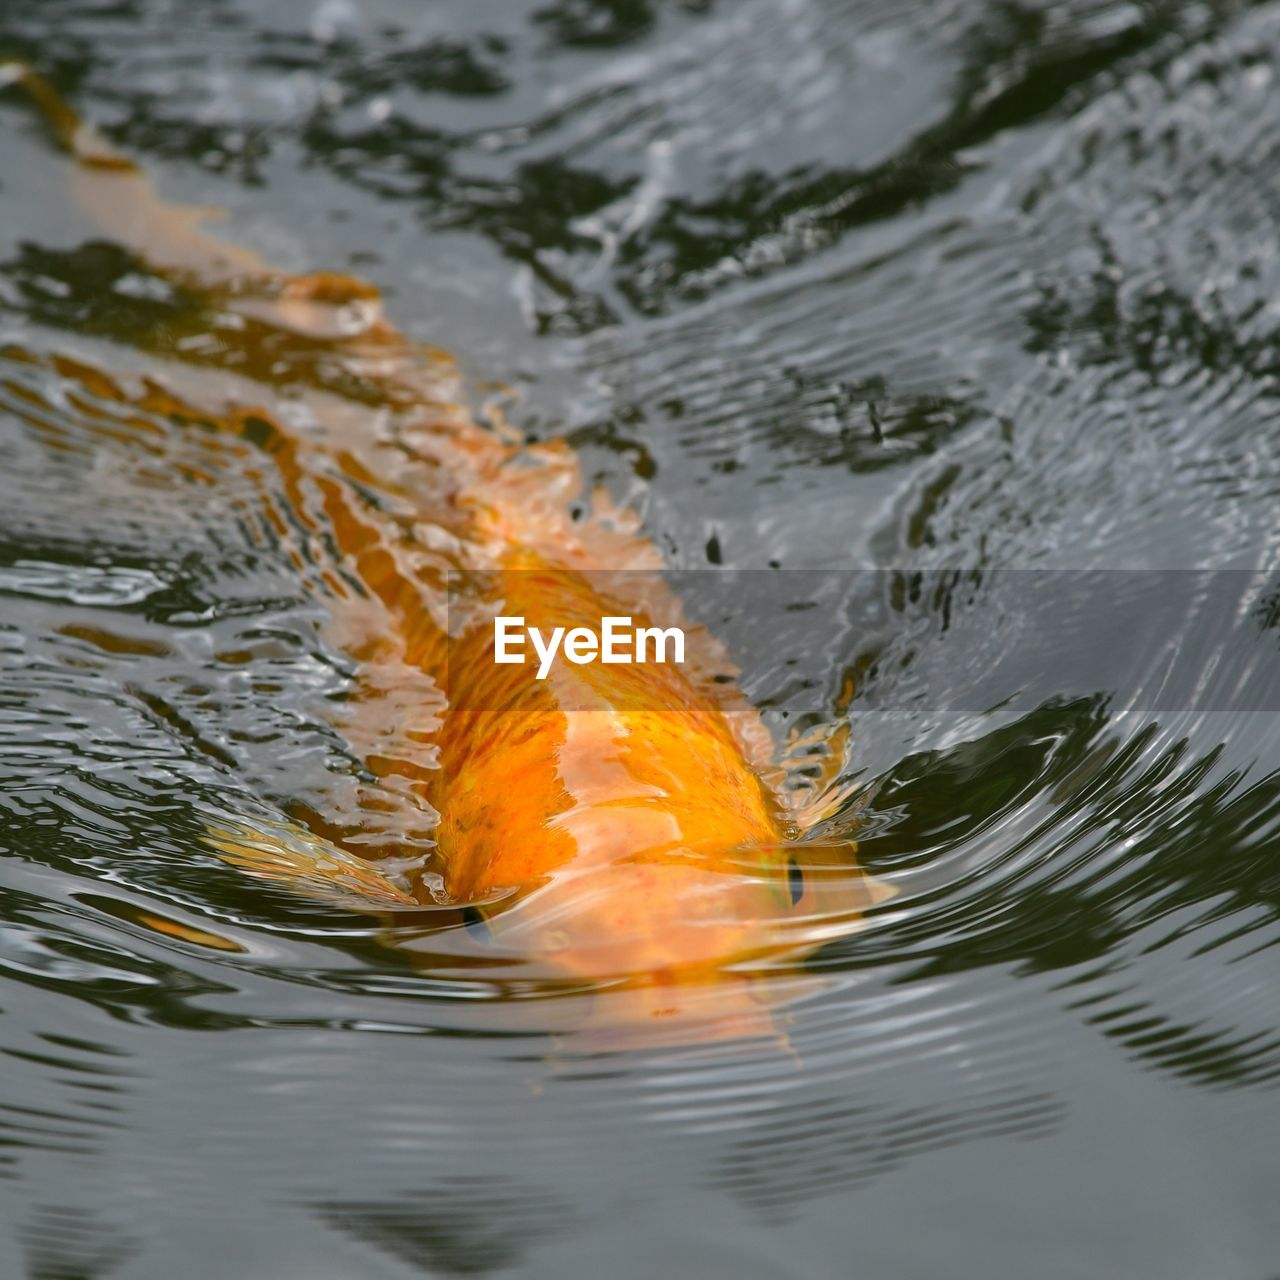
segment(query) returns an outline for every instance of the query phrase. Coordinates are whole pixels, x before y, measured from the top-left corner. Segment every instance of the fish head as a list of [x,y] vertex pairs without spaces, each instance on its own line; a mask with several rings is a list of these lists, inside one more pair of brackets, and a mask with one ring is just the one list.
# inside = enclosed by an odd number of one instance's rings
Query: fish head
[[572,999],[567,1034],[575,1050],[591,1051],[759,1038],[784,1042],[782,1008],[827,985],[805,962],[822,944],[858,931],[867,908],[889,896],[890,889],[858,868],[852,842],[819,846],[797,841],[716,852],[677,849],[632,856],[625,862],[567,869],[531,893],[519,897],[487,920],[490,947],[514,959],[522,974]]
[[[775,1034],[772,1000],[819,944],[854,929],[879,889],[861,873],[848,840],[821,849],[798,838],[791,812],[769,779],[770,742],[758,715],[730,684],[671,663],[556,663],[541,675],[525,664],[495,662],[492,619],[482,611],[450,646],[449,709],[441,730],[434,792],[440,869],[452,900],[465,904],[501,901],[496,909],[481,908],[491,958],[513,977],[593,999],[589,1021],[636,1042],[677,1027],[691,1039]],[[501,608],[539,627],[599,624],[604,615],[652,616],[603,592],[599,581],[544,567],[504,575]]]

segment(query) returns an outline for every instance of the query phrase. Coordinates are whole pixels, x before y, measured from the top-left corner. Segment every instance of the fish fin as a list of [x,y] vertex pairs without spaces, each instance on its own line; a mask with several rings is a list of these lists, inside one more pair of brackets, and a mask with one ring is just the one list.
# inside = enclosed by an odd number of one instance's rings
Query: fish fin
[[807,833],[833,817],[858,795],[862,784],[856,779],[839,780],[848,761],[851,732],[849,712],[856,689],[852,675],[846,673],[834,704],[832,717],[804,731],[793,731],[779,762],[782,778],[780,792],[791,819],[801,833]]
[[277,884],[307,898],[359,910],[380,910],[420,906],[416,899],[369,862],[291,823],[261,819],[251,823],[237,819],[206,821],[204,840],[225,862],[254,876]]
[[833,816],[859,791],[860,783],[856,780],[839,781],[847,757],[850,729],[847,719],[822,723],[802,733],[793,735],[779,761],[782,774],[781,792],[792,820],[801,832],[806,832]]

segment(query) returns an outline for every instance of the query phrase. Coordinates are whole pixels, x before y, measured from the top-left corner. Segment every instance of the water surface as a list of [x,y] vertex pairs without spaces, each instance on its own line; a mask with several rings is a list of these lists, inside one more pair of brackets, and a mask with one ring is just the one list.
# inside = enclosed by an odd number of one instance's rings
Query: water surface
[[[1276,1273],[1280,1047],[1280,693],[1278,386],[1280,5],[1239,3],[879,3],[875,0],[457,0],[453,2],[14,0],[0,4],[0,51],[30,57],[176,198],[228,208],[225,234],[288,269],[354,270],[384,288],[397,324],[458,354],[475,390],[534,436],[568,435],[596,479],[641,510],[691,607],[706,610],[776,731],[830,716],[845,676],[856,676],[849,778],[868,793],[859,856],[898,896],[808,961],[814,989],[788,1009],[791,1055],[746,1043],[579,1057],[558,1048],[540,1014],[495,1011],[482,985],[434,978],[379,942],[377,923],[245,880],[201,847],[202,816],[338,798],[350,775],[324,710],[351,688],[351,664],[317,639],[318,608],[287,559],[244,521],[245,477],[191,495],[94,430],[70,380],[47,365],[4,367],[0,396],[0,1273],[36,1277],[295,1276],[1094,1276],[1264,1280]],[[0,341],[144,371],[143,338],[176,307],[67,203],[64,162],[14,97],[0,102]]]

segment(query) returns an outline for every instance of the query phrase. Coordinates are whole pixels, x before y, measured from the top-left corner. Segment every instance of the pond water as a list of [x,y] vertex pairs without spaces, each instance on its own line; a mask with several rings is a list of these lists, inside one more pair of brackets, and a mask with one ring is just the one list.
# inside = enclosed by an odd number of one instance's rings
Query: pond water
[[68,163],[12,90],[0,105],[0,982],[0,1275],[37,1277],[689,1277],[1006,1276],[1269,1280],[1280,1251],[1280,573],[1280,88],[1280,5],[1228,0],[897,0],[0,0],[0,55],[26,58],[151,173],[166,198],[226,209],[219,233],[286,270],[353,272],[379,285],[400,328],[457,355],[474,396],[534,438],[568,437],[591,477],[640,512],[690,610],[712,623],[775,734],[830,718],[853,677],[847,782],[859,795],[859,862],[896,894],[806,959],[803,991],[784,1011],[789,1052],[749,1040],[578,1053],[555,1038],[549,999],[527,1012],[381,944],[379,922],[238,875],[200,841],[204,813],[267,814],[332,794],[348,767],[323,708],[350,690],[352,664],[325,642],[293,561],[243,519],[246,474],[198,490],[148,470],[137,421],[103,424],[64,357],[164,379],[167,357],[146,340],[178,304],[68,198]]

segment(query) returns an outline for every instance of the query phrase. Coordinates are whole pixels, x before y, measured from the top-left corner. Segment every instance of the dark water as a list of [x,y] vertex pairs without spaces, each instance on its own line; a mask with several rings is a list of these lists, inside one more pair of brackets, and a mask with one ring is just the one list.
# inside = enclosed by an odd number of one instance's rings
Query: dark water
[[[315,637],[316,607],[236,518],[235,492],[194,502],[145,480],[127,451],[90,437],[72,385],[44,367],[7,369],[0,392],[0,1275],[33,1277],[792,1276],[1154,1277],[1265,1280],[1280,1268],[1280,683],[1280,383],[1280,5],[1233,3],[882,3],[876,0],[253,1],[0,2],[0,51],[30,57],[180,199],[228,207],[228,235],[286,268],[356,270],[387,290],[395,320],[503,387],[511,419],[538,435],[567,434],[612,492],[637,504],[673,567],[744,571],[705,596],[775,726],[828,715],[845,674],[857,674],[851,778],[873,788],[860,856],[900,892],[865,928],[811,958],[818,989],[790,1011],[793,1058],[746,1045],[574,1059],[525,1022],[477,1015],[484,991],[411,969],[361,916],[298,904],[215,863],[197,841],[202,807],[258,813],[321,788],[337,749],[319,707],[345,689],[351,671]],[[0,106],[0,332],[37,352],[130,350],[166,303],[129,289],[119,257],[65,201],[65,164],[14,98]],[[212,655],[244,647],[258,656],[230,667]]]

